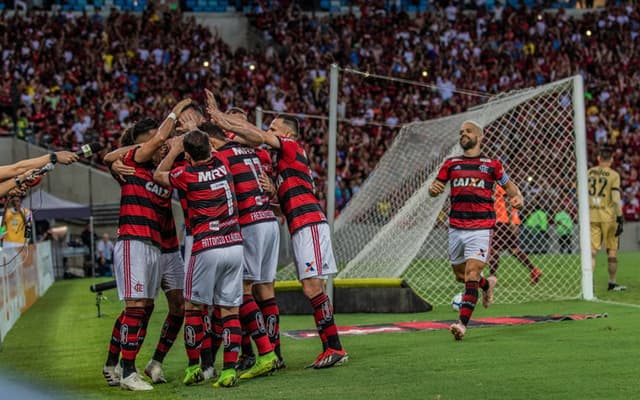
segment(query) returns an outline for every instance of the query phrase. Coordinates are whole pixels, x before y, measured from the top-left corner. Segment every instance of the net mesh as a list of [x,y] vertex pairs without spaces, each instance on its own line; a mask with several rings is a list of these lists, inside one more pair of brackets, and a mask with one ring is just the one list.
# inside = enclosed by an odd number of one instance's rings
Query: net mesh
[[[339,264],[339,278],[403,277],[416,292],[432,304],[447,304],[463,287],[455,282],[448,259],[448,193],[432,199],[427,191],[445,158],[463,153],[458,144],[458,132],[463,120],[474,120],[486,127],[482,151],[487,157],[502,159],[507,172],[523,193],[526,205],[520,216],[523,222],[519,229],[520,247],[534,266],[542,271],[539,282],[533,286],[529,269],[508,251],[501,254],[495,300],[499,303],[515,303],[536,300],[575,298],[581,294],[581,276],[577,218],[575,138],[573,119],[573,86],[571,78],[543,86],[501,95],[468,112],[444,118],[405,125],[358,193],[335,222],[334,247]],[[293,270],[289,268],[280,272],[279,279],[291,278]],[[494,236],[494,241],[504,240]]]

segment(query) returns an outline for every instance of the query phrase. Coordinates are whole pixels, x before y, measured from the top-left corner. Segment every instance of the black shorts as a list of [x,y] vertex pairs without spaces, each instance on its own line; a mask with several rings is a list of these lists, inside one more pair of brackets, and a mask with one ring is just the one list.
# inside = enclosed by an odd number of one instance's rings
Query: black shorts
[[492,244],[492,251],[496,252],[500,252],[513,249],[519,247],[519,238],[517,233],[520,229],[518,227],[514,233],[514,229],[509,223],[496,223],[494,230],[494,234]]

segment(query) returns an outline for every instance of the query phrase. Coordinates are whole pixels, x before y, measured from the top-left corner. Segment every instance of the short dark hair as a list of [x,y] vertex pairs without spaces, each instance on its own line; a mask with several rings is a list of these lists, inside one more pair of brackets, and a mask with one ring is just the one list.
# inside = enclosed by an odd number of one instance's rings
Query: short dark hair
[[602,146],[599,151],[599,155],[602,160],[606,161],[611,160],[613,152],[611,147],[607,146]]
[[214,138],[220,140],[227,140],[227,136],[226,136],[224,131],[218,126],[210,122],[205,122],[197,126],[199,130],[206,133],[210,138]]
[[135,143],[132,132],[133,131],[133,127],[128,127],[130,128],[125,129],[120,139],[120,145],[121,147],[134,145]]
[[186,106],[183,110],[183,112],[189,109],[192,109],[204,116],[205,115],[203,110],[201,106],[196,103],[192,101],[191,103]]
[[199,130],[194,130],[187,133],[184,138],[183,141],[184,148],[186,153],[190,155],[191,159],[196,162],[205,160],[211,157],[211,147],[209,141],[208,135],[206,133]]
[[276,117],[282,119],[284,124],[290,128],[293,132],[296,138],[299,134],[299,124],[298,119],[294,117],[289,115],[280,115]]
[[145,118],[135,123],[131,130],[131,134],[133,142],[136,143],[138,142],[138,138],[142,135],[149,133],[149,131],[153,129],[157,129],[160,125],[159,121],[155,119],[151,118]]
[[239,114],[244,115],[245,117],[247,116],[247,112],[243,109],[239,107],[234,107],[236,106],[232,107],[228,110],[227,109],[226,114],[230,115]]

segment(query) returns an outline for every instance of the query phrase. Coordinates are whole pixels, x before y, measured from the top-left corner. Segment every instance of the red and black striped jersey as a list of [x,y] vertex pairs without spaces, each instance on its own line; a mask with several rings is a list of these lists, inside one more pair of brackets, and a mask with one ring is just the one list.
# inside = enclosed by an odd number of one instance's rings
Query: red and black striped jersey
[[217,150],[217,153],[224,157],[228,161],[234,184],[238,206],[239,222],[241,226],[244,226],[260,222],[275,220],[275,215],[270,207],[270,202],[268,194],[263,190],[258,179],[262,172],[262,167],[261,162],[254,148],[242,145],[235,142],[228,142]]
[[134,158],[137,147],[128,152],[123,159],[124,164],[135,168],[135,175],[124,176],[125,182],[119,181],[121,186],[121,195],[118,234],[118,240],[136,240],[148,242],[159,248],[163,248],[163,240],[162,235],[165,225],[169,219],[173,222],[173,217],[171,207],[171,190],[153,181],[153,163],[137,163]]
[[326,217],[315,194],[315,188],[308,161],[304,151],[295,140],[279,136],[280,148],[276,153],[277,161],[276,166],[278,193],[279,202],[288,224],[291,235],[302,227],[327,222]]
[[263,148],[255,148],[255,150],[258,157],[262,166],[262,169],[265,174],[271,178],[273,175],[273,166],[271,156],[269,151]]
[[161,253],[173,253],[179,251],[180,244],[178,239],[176,230],[175,221],[173,216],[171,211],[168,218],[163,218],[162,228],[162,244]]
[[[188,216],[188,210],[186,192],[180,189],[176,188],[178,195],[179,201],[181,205],[183,212],[185,228],[185,233],[187,236],[191,236],[191,229]],[[176,158],[172,167],[173,169],[181,167],[190,165],[186,159],[183,152],[178,158]]]
[[238,220],[238,209],[233,182],[228,161],[216,152],[208,162],[193,166],[183,166],[172,170],[169,176],[172,186],[187,193],[187,207],[193,239],[192,255],[211,248],[220,248],[242,243],[242,237]]
[[451,227],[464,230],[489,229],[495,225],[496,216],[494,206],[493,194],[496,181],[502,187],[508,182],[509,178],[505,172],[502,163],[498,160],[487,158],[481,155],[477,157],[455,157],[447,159],[441,167],[436,179],[444,183],[451,182],[451,208],[449,216],[449,223]]

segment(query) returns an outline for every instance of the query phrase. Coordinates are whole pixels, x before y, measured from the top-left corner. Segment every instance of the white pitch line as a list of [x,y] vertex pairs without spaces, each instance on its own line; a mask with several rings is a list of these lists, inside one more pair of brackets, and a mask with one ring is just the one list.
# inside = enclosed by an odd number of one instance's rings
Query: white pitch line
[[636,304],[625,303],[613,301],[597,299],[597,298],[593,300],[594,302],[608,304],[614,305],[623,306],[634,308],[639,308],[640,310],[640,305]]

